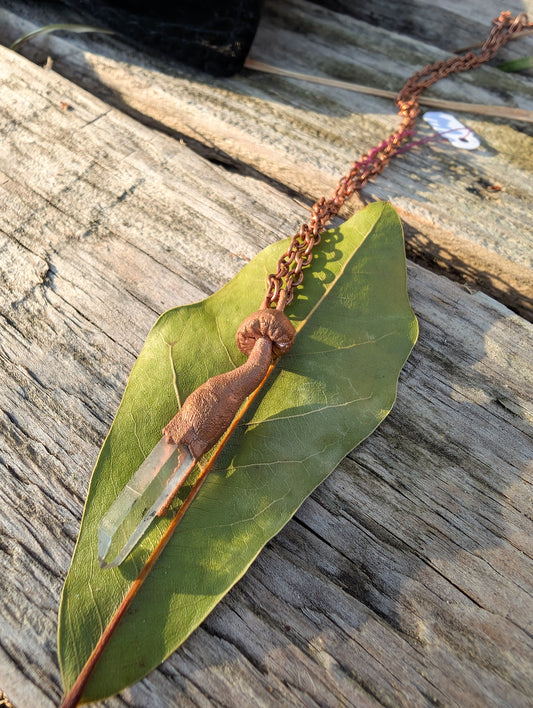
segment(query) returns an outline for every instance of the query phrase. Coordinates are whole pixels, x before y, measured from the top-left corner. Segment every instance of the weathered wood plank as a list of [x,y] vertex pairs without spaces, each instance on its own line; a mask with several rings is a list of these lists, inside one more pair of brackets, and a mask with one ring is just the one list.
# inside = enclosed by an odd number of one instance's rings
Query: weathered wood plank
[[[380,142],[398,123],[394,106],[388,100],[246,71],[231,79],[217,80],[131,49],[113,38],[80,35],[63,39],[51,35],[41,41],[39,51],[26,46],[28,54],[43,61],[47,54],[53,57],[56,70],[122,110],[188,141],[190,147],[249,172],[249,167],[311,199],[328,192],[353,159]],[[388,199],[398,208],[408,227],[407,240],[410,255],[491,294],[529,319],[533,318],[533,293],[530,245],[533,235],[529,209],[533,196],[533,141],[530,128],[522,124],[470,115],[461,118],[483,141],[477,151],[458,150],[442,142],[430,142],[410,150],[391,164],[385,177],[363,189],[363,199]],[[304,0],[268,0],[252,51],[252,57],[283,67],[398,91],[407,77],[427,63],[447,56],[443,50],[391,31],[387,22],[381,28],[325,9]],[[486,104],[513,105],[533,110],[533,79],[504,73],[490,66],[441,82],[431,89],[432,96]],[[34,26],[58,19],[50,10],[12,0],[8,4],[17,14],[6,12],[0,38],[6,43]],[[417,23],[419,38],[432,41],[437,27],[451,25],[465,7],[430,2],[424,14],[432,13],[432,23]],[[468,22],[460,24],[472,32],[472,42],[485,35],[492,18],[499,13],[496,1],[471,3]],[[404,31],[418,6],[415,2],[403,10]],[[421,121],[415,140],[429,138],[432,129]],[[514,12],[524,11],[524,3],[514,2],[508,8]],[[385,15],[383,3],[375,12],[378,21]],[[521,51],[526,52],[532,40],[524,40]]]
[[[378,26],[431,44],[448,52],[452,52],[484,40],[487,30],[487,21],[497,17],[503,9],[508,10],[514,15],[524,12],[533,14],[533,3],[529,0],[516,1],[503,4],[498,0],[470,0],[466,3],[455,0],[440,0],[437,5],[426,0],[375,0],[371,3],[355,2],[348,0],[312,0],[317,4],[351,16],[369,24]],[[528,39],[525,46],[518,43],[511,43],[505,50],[508,59],[526,56],[533,48],[533,39]]]
[[[288,705],[425,705],[525,706],[533,689],[531,494],[531,326],[489,298],[463,289],[418,267],[409,266],[411,298],[421,324],[421,340],[402,376],[397,405],[385,424],[323,484],[197,632],[158,671],[105,705]],[[167,307],[196,299],[220,286],[263,245],[291,232],[305,213],[305,208],[274,187],[208,163],[177,142],[139,125],[60,77],[2,49],[0,62],[1,158],[4,176],[1,186],[0,409],[2,418],[0,556],[2,597],[0,641],[0,674],[3,689],[16,705],[55,705],[60,695],[55,640],[57,603],[74,545],[90,470],[122,392],[129,369],[156,314]]]

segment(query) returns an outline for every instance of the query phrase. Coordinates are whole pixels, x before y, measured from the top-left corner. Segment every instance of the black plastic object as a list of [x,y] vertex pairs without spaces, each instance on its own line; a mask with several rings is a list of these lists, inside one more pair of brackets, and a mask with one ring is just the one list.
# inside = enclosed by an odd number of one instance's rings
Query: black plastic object
[[64,4],[81,12],[103,26],[187,64],[201,69],[214,75],[227,76],[237,72],[242,66],[250,48],[259,22],[263,0],[168,0],[63,0]]

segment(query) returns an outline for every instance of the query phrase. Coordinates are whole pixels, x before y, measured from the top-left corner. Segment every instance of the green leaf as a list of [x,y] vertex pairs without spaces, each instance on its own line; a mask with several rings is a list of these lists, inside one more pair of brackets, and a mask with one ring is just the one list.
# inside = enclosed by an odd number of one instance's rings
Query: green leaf
[[507,61],[497,65],[497,68],[505,72],[515,72],[522,71],[528,69],[533,68],[533,55],[528,57],[523,57],[512,60]]
[[[351,450],[377,427],[393,406],[399,372],[416,341],[418,326],[407,297],[405,256],[401,224],[392,206],[375,202],[337,229],[326,232],[295,300],[286,310],[298,331],[294,347],[278,364],[222,451],[200,493],[188,511],[112,637],[85,690],[83,701],[102,699],[139,680],[179,646],[245,572],[264,545],[287,523],[303,501]],[[266,274],[274,269],[278,257],[287,247],[287,240],[265,249],[219,292],[199,303],[165,312],[153,327],[133,369],[120,406],[93,473],[77,545],[62,596],[58,636],[59,654],[65,690],[69,690],[114,612],[168,526],[171,518],[160,519],[120,568],[101,571],[97,561],[97,523],[111,502],[158,439],[162,429],[188,394],[208,378],[245,361],[233,341],[239,323],[262,302]]]

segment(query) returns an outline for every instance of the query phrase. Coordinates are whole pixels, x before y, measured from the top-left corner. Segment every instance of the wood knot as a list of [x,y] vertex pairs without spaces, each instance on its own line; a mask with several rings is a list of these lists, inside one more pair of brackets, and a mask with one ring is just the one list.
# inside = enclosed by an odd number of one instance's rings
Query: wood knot
[[257,339],[266,338],[272,342],[272,354],[276,358],[289,351],[294,341],[296,332],[288,317],[280,310],[267,308],[259,310],[248,317],[242,322],[236,334],[236,343],[243,354],[249,356]]

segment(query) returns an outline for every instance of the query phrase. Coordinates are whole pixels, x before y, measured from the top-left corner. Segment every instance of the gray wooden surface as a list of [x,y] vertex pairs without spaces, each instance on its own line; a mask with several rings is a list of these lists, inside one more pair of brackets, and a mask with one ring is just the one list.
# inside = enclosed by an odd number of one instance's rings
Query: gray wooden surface
[[[399,123],[393,101],[247,71],[232,79],[215,80],[124,46],[104,35],[70,37],[49,35],[22,50],[41,63],[52,56],[55,70],[142,122],[185,141],[193,150],[246,174],[268,179],[313,200],[332,188],[344,167],[382,140]],[[363,199],[389,199],[406,221],[408,254],[416,260],[436,265],[451,277],[484,289],[529,319],[533,319],[533,284],[530,276],[533,229],[529,209],[533,197],[531,124],[467,114],[459,116],[483,141],[480,150],[451,150],[447,143],[432,141],[407,153],[391,165],[385,180],[377,180],[363,190]],[[450,26],[466,27],[473,41],[484,40],[492,19],[502,10],[497,0],[470,0],[463,18],[463,4],[427,2],[426,13],[434,18],[427,31],[432,37],[439,22],[446,29],[446,50],[348,16],[336,14],[304,0],[268,0],[250,57],[281,67],[397,91],[413,72],[464,45],[465,35],[449,31]],[[493,67],[498,62],[439,83],[427,94],[434,97],[533,110],[533,84],[530,77],[502,72]],[[7,0],[1,39],[6,45],[24,32],[58,18],[49,10]],[[387,15],[384,2],[376,7],[377,20],[386,25],[394,15],[405,19],[415,14],[413,5],[391,1]],[[501,60],[533,53],[533,36],[502,49]],[[533,11],[532,1],[507,3],[512,12]],[[432,129],[421,120],[414,141],[431,137]]]
[[[501,301],[413,263],[409,264],[409,290],[421,327],[420,340],[402,375],[395,409],[377,432],[347,458],[266,548],[247,574],[188,641],[164,665],[105,706],[339,706],[527,706],[533,691],[531,437],[533,417],[532,326],[500,301],[512,304],[526,315],[532,214],[530,129],[514,122],[464,117],[484,141],[481,151],[468,155],[439,144],[403,154],[362,196],[388,198],[400,209],[410,236],[410,251],[435,248],[434,268],[456,259],[453,275],[477,282]],[[37,51],[53,55],[55,71],[48,71],[5,49],[0,50],[0,266],[1,566],[0,685],[15,706],[57,706],[61,693],[55,641],[58,598],[74,545],[90,473],[143,339],[159,312],[214,292],[263,246],[291,233],[305,216],[308,198],[326,192],[355,156],[369,148],[396,124],[393,108],[384,101],[247,73],[220,81],[148,58],[112,39],[50,37]],[[399,84],[414,69],[442,54],[440,48],[297,1],[267,2],[254,56],[319,74],[325,70],[319,59],[331,44],[331,61],[373,68],[366,81]],[[501,77],[491,67],[434,91],[463,100],[486,100],[532,108],[533,82],[528,77]],[[0,40],[42,21],[47,9],[11,2],[4,11]],[[362,60],[361,35],[377,37],[382,51]],[[502,181],[508,179],[497,199],[484,194],[479,178]],[[313,31],[328,39],[303,55]],[[403,58],[398,65],[386,59],[395,47]],[[508,285],[505,272],[521,277]]]

